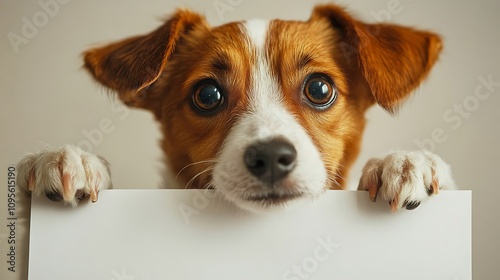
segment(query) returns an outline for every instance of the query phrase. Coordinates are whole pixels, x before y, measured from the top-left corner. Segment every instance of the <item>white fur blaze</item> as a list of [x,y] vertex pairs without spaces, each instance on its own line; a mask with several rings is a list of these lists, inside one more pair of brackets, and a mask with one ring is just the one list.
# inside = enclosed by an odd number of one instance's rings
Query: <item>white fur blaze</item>
[[[293,171],[281,182],[281,186],[274,191],[281,195],[290,191],[303,194],[305,199],[315,197],[324,192],[327,178],[326,170],[319,153],[308,134],[284,105],[282,92],[276,78],[272,73],[265,51],[267,31],[269,25],[268,21],[254,20],[245,23],[242,28],[247,37],[249,48],[256,55],[256,62],[251,71],[251,86],[248,90],[249,98],[248,107],[231,129],[218,157],[213,176],[213,182],[217,190],[225,197],[241,208],[255,212],[267,211],[269,207],[246,199],[251,195],[263,193],[267,191],[260,181],[249,172],[244,163],[243,159],[246,148],[258,142],[265,142],[277,138],[282,138],[292,143],[297,152],[297,163]],[[286,207],[293,202],[288,202],[281,205]]]

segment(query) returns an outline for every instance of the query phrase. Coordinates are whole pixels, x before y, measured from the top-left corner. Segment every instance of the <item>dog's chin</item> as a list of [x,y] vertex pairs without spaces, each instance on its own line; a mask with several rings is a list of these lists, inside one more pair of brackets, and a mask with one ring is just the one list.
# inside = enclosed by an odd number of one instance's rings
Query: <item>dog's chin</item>
[[308,201],[313,200],[316,196],[299,192],[295,193],[280,194],[276,192],[266,192],[268,193],[252,194],[236,197],[232,197],[224,196],[239,208],[245,211],[258,214],[265,214],[278,212],[291,210],[296,208]]

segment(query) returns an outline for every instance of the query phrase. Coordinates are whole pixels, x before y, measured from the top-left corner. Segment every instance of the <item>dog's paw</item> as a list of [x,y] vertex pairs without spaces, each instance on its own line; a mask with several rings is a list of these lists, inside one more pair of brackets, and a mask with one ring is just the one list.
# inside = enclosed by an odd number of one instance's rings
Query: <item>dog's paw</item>
[[62,201],[66,204],[76,206],[83,198],[88,197],[95,203],[98,198],[98,192],[102,189],[111,188],[109,165],[104,158],[88,153],[74,146],[68,145],[55,150],[44,150],[38,153],[27,155],[21,159],[17,166],[17,185],[31,195],[39,196],[44,195],[51,200],[57,202]]
[[369,191],[370,200],[375,201],[377,196],[389,201],[392,211],[395,212],[404,207],[409,210],[417,208],[421,202],[426,200],[432,195],[438,193],[439,189],[455,189],[455,185],[451,176],[451,172],[450,168],[441,158],[434,154],[426,151],[414,151],[410,152],[394,152],[382,159],[374,158],[370,159],[363,169],[358,189]]

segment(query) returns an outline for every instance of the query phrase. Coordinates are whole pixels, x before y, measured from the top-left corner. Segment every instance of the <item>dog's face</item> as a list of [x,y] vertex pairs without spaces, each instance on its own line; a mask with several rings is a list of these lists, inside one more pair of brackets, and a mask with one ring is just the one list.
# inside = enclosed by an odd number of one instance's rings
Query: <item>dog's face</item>
[[335,56],[340,53],[331,42],[336,40],[336,34],[326,21],[317,21],[313,23],[252,20],[242,23],[233,23],[210,30],[193,31],[186,41],[179,43],[177,53],[171,57],[164,70],[165,76],[169,78],[158,81],[158,86],[167,91],[163,104],[161,122],[164,126],[166,152],[178,169],[190,164],[194,164],[181,172],[188,180],[200,174],[194,186],[213,186],[231,200],[249,210],[316,196],[324,191],[327,185],[339,187],[337,173],[348,139],[358,138],[363,115],[350,112],[356,112],[357,103],[349,101],[346,77],[341,69],[345,68]]
[[132,38],[85,52],[85,66],[98,81],[118,92],[121,99],[128,105],[151,110],[161,124],[164,135],[162,146],[169,160],[169,165],[189,187],[204,188],[212,187],[242,208],[254,211],[262,211],[315,197],[330,188],[341,189],[350,166],[358,154],[364,123],[364,111],[376,102],[391,112],[420,83],[436,60],[440,47],[439,38],[434,34],[391,25],[368,25],[354,19],[337,6],[318,6],[308,22],[250,20],[211,28],[200,15],[180,10],[158,29],[147,35]]

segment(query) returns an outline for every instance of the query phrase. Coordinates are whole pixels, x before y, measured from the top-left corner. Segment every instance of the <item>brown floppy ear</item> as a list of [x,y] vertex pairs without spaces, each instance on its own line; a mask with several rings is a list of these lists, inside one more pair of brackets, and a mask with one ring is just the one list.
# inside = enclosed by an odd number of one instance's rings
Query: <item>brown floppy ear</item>
[[357,62],[362,73],[370,88],[375,101],[386,110],[392,113],[396,111],[401,103],[420,83],[427,75],[437,59],[442,47],[441,39],[438,35],[430,32],[421,31],[406,27],[390,24],[368,24],[355,19],[347,13],[344,9],[334,5],[315,6],[311,20],[326,18],[334,28],[340,31],[341,37],[338,47],[348,62],[353,61]]
[[84,59],[84,66],[93,76],[96,80],[105,86],[117,92],[121,100],[128,105],[150,109],[147,104],[149,96],[145,89],[152,84],[160,77],[161,73],[169,58],[174,51],[175,47],[181,36],[189,31],[196,25],[201,24],[206,25],[205,19],[201,16],[195,13],[185,10],[179,10],[162,25],[151,33],[144,35],[130,38],[101,47],[91,49],[83,53]]

